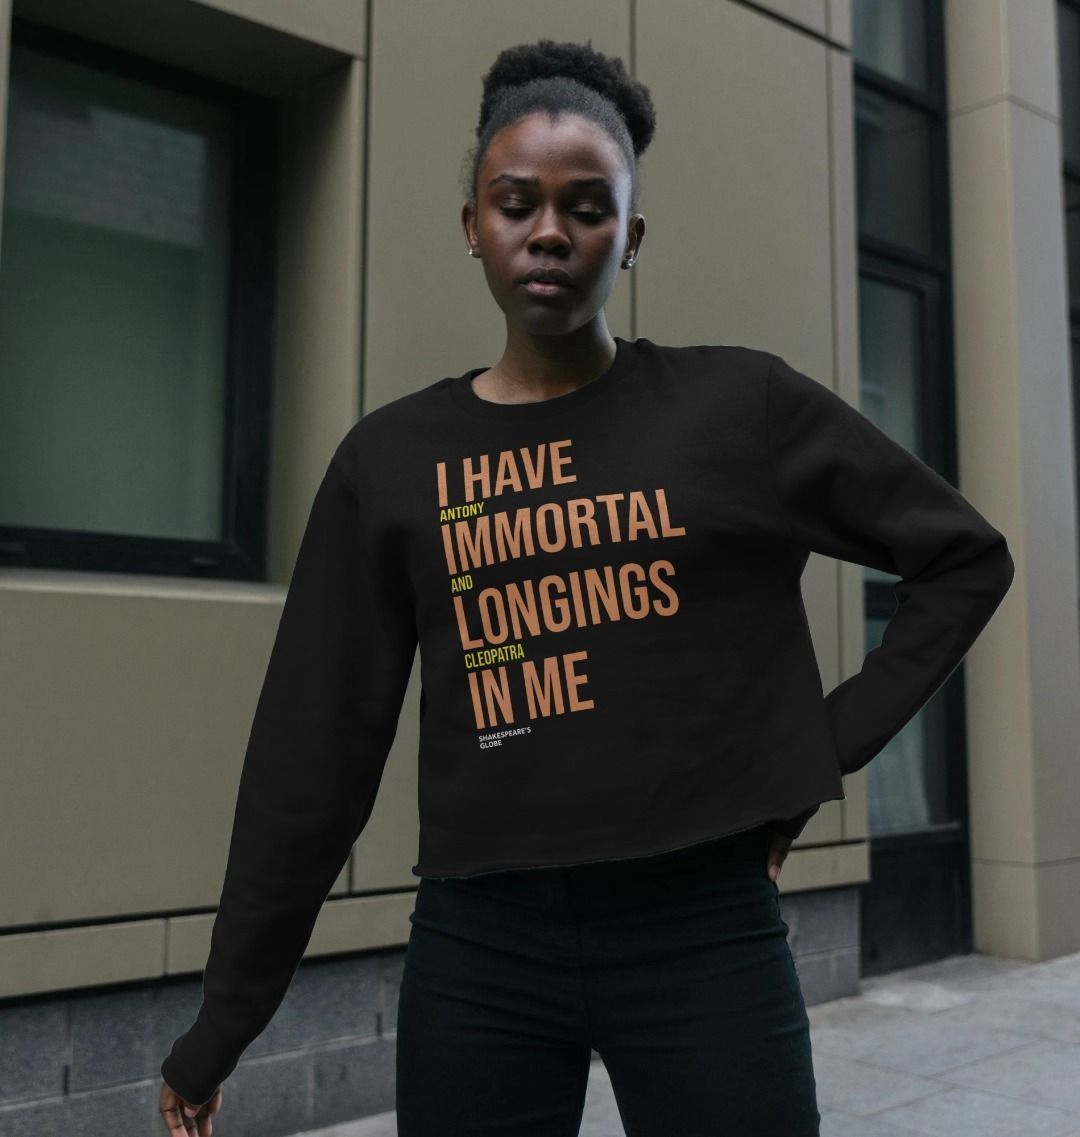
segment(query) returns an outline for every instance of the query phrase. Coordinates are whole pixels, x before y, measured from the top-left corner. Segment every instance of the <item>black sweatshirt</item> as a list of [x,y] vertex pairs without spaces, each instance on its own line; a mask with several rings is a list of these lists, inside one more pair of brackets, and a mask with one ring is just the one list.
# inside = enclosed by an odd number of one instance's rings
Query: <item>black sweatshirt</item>
[[[470,383],[486,366],[438,381],[368,413],[351,427],[328,463],[304,532],[248,742],[198,1018],[160,1067],[167,1084],[192,1103],[208,1099],[275,1014],[307,946],[316,917],[371,812],[419,643],[421,661],[418,878],[647,856],[767,823],[795,838],[822,802],[845,797],[841,777],[865,766],[932,696],[961,661],[1009,589],[1015,569],[1005,539],[954,487],[825,386],[769,352],[738,346],[667,346],[615,337],[617,353],[608,371],[570,393],[536,402],[504,404],[481,399]],[[799,583],[811,550],[897,575],[898,609],[860,670],[824,696]]]

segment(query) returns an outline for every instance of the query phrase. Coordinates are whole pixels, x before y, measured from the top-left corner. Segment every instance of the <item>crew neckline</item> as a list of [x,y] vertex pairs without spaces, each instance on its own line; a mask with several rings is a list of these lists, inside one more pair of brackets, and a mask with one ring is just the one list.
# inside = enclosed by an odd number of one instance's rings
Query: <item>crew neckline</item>
[[450,393],[456,404],[465,410],[484,417],[508,420],[525,420],[548,417],[574,409],[603,391],[616,385],[619,379],[633,369],[637,356],[635,348],[638,341],[628,341],[618,336],[613,336],[617,351],[607,370],[585,384],[563,394],[532,402],[506,403],[483,399],[473,390],[472,379],[483,372],[490,369],[491,365],[478,366],[452,378],[449,387]]

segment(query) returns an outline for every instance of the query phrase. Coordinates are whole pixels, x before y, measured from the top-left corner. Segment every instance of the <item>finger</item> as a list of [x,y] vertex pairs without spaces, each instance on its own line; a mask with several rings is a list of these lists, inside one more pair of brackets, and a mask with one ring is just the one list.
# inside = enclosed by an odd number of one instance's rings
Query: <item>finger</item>
[[180,1116],[186,1132],[190,1134],[195,1134],[201,1137],[199,1130],[200,1121],[199,1118],[202,1108],[201,1106],[192,1106],[182,1101],[181,1106]]
[[213,1125],[212,1116],[220,1110],[222,1102],[222,1090],[219,1086],[203,1108],[204,1110],[200,1118],[199,1137],[212,1137]]
[[189,1128],[187,1120],[182,1115],[180,1102],[174,1102],[174,1104],[160,1107],[160,1112],[170,1133],[183,1134],[193,1131]]
[[159,1110],[169,1132],[173,1134],[183,1132],[183,1127],[178,1116],[178,1108],[175,1106],[161,1106]]

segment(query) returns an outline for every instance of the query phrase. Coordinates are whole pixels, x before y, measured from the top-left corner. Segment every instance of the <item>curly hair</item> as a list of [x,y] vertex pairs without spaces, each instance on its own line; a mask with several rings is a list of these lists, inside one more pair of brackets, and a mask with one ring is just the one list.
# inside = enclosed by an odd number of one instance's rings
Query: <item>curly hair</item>
[[467,153],[461,188],[474,209],[477,201],[477,173],[493,136],[504,127],[536,111],[546,111],[552,119],[565,112],[585,116],[608,132],[619,146],[631,175],[631,212],[637,212],[637,161],[651,142],[655,131],[655,112],[648,87],[628,75],[621,58],[605,55],[591,47],[591,38],[584,44],[541,39],[534,44],[521,44],[502,50],[483,79],[483,92],[476,134],[478,141]]

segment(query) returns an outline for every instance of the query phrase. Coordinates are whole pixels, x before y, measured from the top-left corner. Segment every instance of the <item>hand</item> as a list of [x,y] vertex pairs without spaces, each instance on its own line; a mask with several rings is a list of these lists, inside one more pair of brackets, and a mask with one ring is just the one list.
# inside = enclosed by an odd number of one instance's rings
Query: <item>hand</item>
[[159,1102],[159,1110],[170,1133],[175,1134],[197,1134],[197,1137],[212,1137],[212,1123],[211,1116],[220,1110],[222,1101],[222,1089],[220,1085],[209,1100],[200,1106],[188,1102],[179,1096],[163,1080]]
[[770,830],[768,855],[767,862],[769,878],[775,883],[779,875],[785,859],[793,843],[792,839],[779,833],[774,830]]

